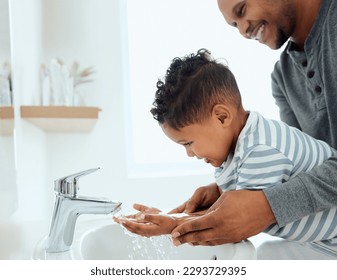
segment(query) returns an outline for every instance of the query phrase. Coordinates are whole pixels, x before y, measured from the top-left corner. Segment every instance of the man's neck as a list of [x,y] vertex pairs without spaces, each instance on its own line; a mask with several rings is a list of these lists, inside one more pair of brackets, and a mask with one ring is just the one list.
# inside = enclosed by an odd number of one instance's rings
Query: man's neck
[[296,24],[295,30],[293,34],[290,39],[293,42],[297,45],[298,49],[303,50],[305,41],[307,38],[317,18],[318,14],[320,8],[321,0],[310,0],[312,1],[304,0],[297,0],[296,3],[297,7]]

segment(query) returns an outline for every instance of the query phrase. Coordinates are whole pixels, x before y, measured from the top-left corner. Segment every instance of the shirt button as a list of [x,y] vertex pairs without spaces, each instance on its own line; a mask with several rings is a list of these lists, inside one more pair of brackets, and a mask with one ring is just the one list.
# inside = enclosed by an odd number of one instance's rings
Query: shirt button
[[307,67],[308,63],[307,60],[303,60],[305,61],[302,61],[302,65],[303,67]]
[[321,94],[322,90],[322,88],[321,87],[317,85],[315,88],[315,92],[319,95]]
[[315,74],[316,73],[312,70],[311,70],[307,72],[307,76],[309,79],[313,77]]

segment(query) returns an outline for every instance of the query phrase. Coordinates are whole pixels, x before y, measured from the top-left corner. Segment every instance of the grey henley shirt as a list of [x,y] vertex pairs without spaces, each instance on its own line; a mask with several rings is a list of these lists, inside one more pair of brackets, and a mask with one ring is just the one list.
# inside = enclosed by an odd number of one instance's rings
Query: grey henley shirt
[[[280,110],[280,119],[292,126],[296,127],[310,135],[326,142],[337,150],[337,1],[331,0],[322,0],[318,16],[305,42],[304,51],[297,51],[294,43],[289,42],[275,66],[272,76],[272,87],[273,95]],[[337,157],[329,159],[321,165],[306,173],[301,173],[279,187],[266,188],[264,191],[278,223],[281,227],[305,216],[337,205]]]

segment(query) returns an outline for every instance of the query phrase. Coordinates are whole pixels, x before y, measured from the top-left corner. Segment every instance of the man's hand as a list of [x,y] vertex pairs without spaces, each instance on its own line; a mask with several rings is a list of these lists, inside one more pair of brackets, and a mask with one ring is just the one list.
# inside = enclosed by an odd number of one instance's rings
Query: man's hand
[[193,245],[218,245],[228,243],[238,242],[259,233],[275,222],[275,218],[273,213],[263,192],[259,191],[237,190],[239,191],[230,191],[222,193],[221,197],[210,208],[205,215],[184,223],[176,227],[171,234],[175,245],[179,245],[183,243],[189,243]]
[[173,209],[169,212],[169,214],[176,213],[191,213],[206,209],[210,207],[220,196],[222,192],[220,188],[214,183],[211,184],[206,186],[199,187],[194,193],[190,199],[185,202],[181,205]]

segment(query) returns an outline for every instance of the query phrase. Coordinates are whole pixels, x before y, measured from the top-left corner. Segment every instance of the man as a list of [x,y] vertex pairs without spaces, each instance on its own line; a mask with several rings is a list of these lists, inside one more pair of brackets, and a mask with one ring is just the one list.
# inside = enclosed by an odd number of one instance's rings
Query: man
[[[218,6],[227,23],[236,28],[245,38],[257,40],[275,50],[288,42],[272,74],[272,92],[280,111],[281,120],[292,126],[296,127],[318,139],[323,140],[333,147],[337,148],[337,31],[337,1],[329,0],[218,0]],[[221,196],[217,191],[212,192],[206,187],[199,188],[187,202],[172,211],[175,212],[192,212],[201,208],[210,207],[207,215],[184,223],[173,230],[172,235],[175,244],[188,243],[196,245],[214,245],[243,240],[262,231],[274,222],[281,226],[293,222],[305,216],[337,205],[337,157],[332,157],[321,165],[306,173],[301,173],[280,187],[274,187],[259,191],[249,191],[245,190],[225,192]]]

